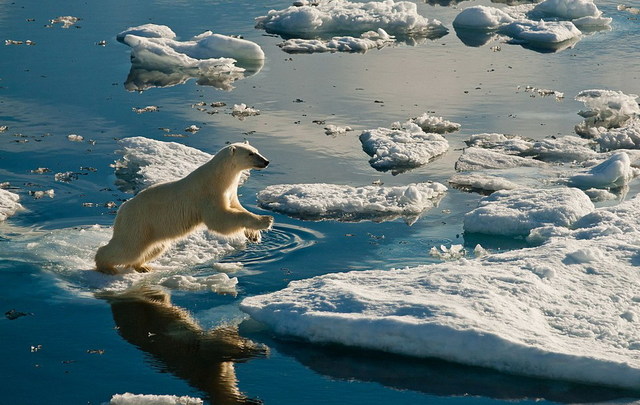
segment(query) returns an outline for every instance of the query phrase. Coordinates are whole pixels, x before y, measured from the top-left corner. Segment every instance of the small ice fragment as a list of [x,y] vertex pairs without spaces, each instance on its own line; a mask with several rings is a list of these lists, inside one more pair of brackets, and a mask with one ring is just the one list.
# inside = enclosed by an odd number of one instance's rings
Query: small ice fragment
[[76,134],[69,134],[67,137],[68,140],[74,142],[80,142],[84,141],[84,137]]
[[59,23],[62,24],[62,28],[68,28],[73,25],[77,23],[80,19],[80,18],[72,16],[61,16],[50,20],[50,23],[53,24]]
[[159,107],[155,106],[145,106],[147,107],[139,108],[133,107],[132,110],[138,114],[144,113],[147,112],[155,112],[159,111]]
[[195,125],[191,125],[184,130],[187,132],[195,133],[198,132],[200,129],[200,127],[199,127],[194,124]]

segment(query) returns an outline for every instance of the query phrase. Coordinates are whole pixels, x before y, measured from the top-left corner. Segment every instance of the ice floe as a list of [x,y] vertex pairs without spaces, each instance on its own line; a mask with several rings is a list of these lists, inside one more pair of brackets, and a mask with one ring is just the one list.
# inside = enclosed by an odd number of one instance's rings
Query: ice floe
[[182,83],[194,77],[199,84],[208,85],[224,89],[231,89],[231,83],[261,69],[265,58],[264,53],[258,44],[240,38],[218,34],[207,31],[187,41],[177,41],[175,33],[167,26],[151,24],[132,27],[116,35],[119,41],[131,47],[132,68],[125,86],[130,90],[144,90],[150,87],[164,87]]
[[492,150],[479,147],[467,147],[457,161],[455,167],[457,171],[469,171],[469,172],[487,169],[503,169],[525,167],[546,167],[548,163],[530,158],[527,158],[515,155],[507,154]]
[[480,46],[487,42],[494,37],[493,33],[505,35],[511,38],[511,42],[539,51],[556,51],[568,48],[581,39],[583,31],[595,31],[603,29],[608,29],[612,19],[605,17],[592,0],[546,0],[534,6],[520,6],[506,7],[502,9],[480,5],[467,8],[459,13],[452,23],[458,36],[467,44],[471,46]]
[[509,190],[497,191],[481,200],[476,208],[464,215],[464,232],[509,236],[528,236],[532,229],[549,225],[568,227],[582,217],[595,209],[594,205],[584,192],[576,188],[565,188],[540,189],[520,188]]
[[455,174],[448,180],[451,185],[456,188],[470,191],[491,192],[489,193],[499,190],[509,190],[520,187],[518,184],[501,177],[488,175],[476,174]]
[[365,220],[384,221],[402,217],[409,223],[414,222],[424,211],[437,205],[447,189],[444,185],[437,183],[419,183],[402,186],[385,187],[376,185],[355,187],[345,185],[321,184],[294,184],[272,185],[261,191],[257,195],[259,205],[264,208],[306,220],[335,220],[351,222]]
[[425,132],[430,133],[434,133],[443,134],[453,132],[460,130],[461,126],[460,124],[447,120],[442,117],[434,116],[428,114],[428,113],[424,113],[417,117],[411,119],[408,121],[417,125]]
[[515,374],[634,389],[640,388],[640,330],[637,326],[640,312],[640,275],[637,271],[637,259],[640,254],[640,198],[635,198],[617,206],[595,210],[573,223],[573,229],[555,225],[555,233],[541,246],[457,261],[402,269],[358,271],[331,274],[291,283],[285,289],[269,294],[246,298],[241,304],[242,309],[280,334],[297,336],[315,342],[329,342],[421,357],[435,357],[471,365],[488,367]]
[[168,288],[177,290],[198,291],[212,291],[217,293],[236,294],[236,286],[239,280],[235,277],[231,278],[225,273],[220,273],[206,276],[173,275],[159,280],[159,284]]
[[20,197],[16,194],[4,189],[0,188],[0,221],[4,221],[9,217],[14,215],[17,211],[23,208],[21,204],[19,203]]
[[156,183],[177,180],[186,176],[198,167],[211,159],[214,155],[174,142],[164,142],[142,137],[132,137],[119,140],[119,145],[123,148],[118,152],[123,156],[114,164],[117,178],[116,184],[122,191],[136,193],[145,188]]
[[640,149],[640,107],[636,100],[638,96],[634,94],[626,94],[620,91],[595,89],[581,91],[575,99],[584,103],[587,109],[577,113],[585,119],[575,127],[576,133],[587,138],[591,138],[599,144],[602,150],[610,150],[626,148],[631,149]]
[[591,168],[584,172],[573,175],[569,179],[569,183],[574,186],[582,188],[618,188],[626,185],[632,178],[636,177],[640,174],[640,170],[636,168],[632,168],[629,156],[626,152],[618,152],[603,162]]
[[449,150],[449,142],[440,134],[424,132],[420,126],[412,122],[407,122],[403,124],[395,123],[391,129],[382,127],[364,131],[359,137],[364,152],[371,156],[369,162],[372,167],[380,171],[387,171],[391,170],[394,175],[426,164]]
[[125,393],[123,394],[119,394],[113,395],[108,405],[201,405],[204,403],[202,399],[188,396],[162,395]]
[[372,49],[380,49],[388,45],[395,43],[395,38],[386,33],[382,28],[375,31],[369,31],[362,34],[358,37],[346,36],[334,37],[329,40],[315,39],[289,39],[278,45],[284,51],[288,53],[310,53],[333,52],[353,52],[364,53]]
[[369,31],[383,30],[390,35],[399,36],[439,37],[445,35],[448,31],[440,21],[426,18],[418,14],[416,4],[411,2],[390,0],[382,1],[374,1],[362,3],[345,0],[321,0],[313,4],[302,4],[281,10],[270,10],[267,15],[256,18],[256,28],[263,29],[269,33],[277,34],[290,38],[314,38],[318,36],[335,35],[359,35]]

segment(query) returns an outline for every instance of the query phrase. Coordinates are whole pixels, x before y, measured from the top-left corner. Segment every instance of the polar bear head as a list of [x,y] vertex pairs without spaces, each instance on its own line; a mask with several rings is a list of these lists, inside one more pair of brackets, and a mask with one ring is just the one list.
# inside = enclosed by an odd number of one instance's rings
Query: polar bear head
[[263,169],[267,167],[270,161],[263,156],[262,156],[256,148],[246,143],[234,143],[225,148],[238,168],[243,170],[248,169]]

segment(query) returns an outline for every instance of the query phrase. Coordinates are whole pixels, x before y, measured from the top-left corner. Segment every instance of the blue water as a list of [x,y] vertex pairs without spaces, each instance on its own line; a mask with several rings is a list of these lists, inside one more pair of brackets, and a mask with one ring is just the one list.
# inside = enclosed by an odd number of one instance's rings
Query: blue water
[[[638,46],[639,23],[631,14],[617,11],[615,1],[597,1],[598,7],[614,20],[612,30],[587,36],[572,49],[556,53],[540,53],[496,40],[479,47],[465,47],[453,30],[441,39],[358,54],[286,55],[276,45],[281,40],[254,29],[253,18],[289,5],[288,1],[55,1],[0,1],[0,39],[31,40],[35,45],[0,45],[0,124],[10,128],[0,134],[0,183],[9,182],[27,209],[0,225],[0,311],[15,310],[27,314],[15,320],[0,318],[0,404],[101,404],[120,393],[188,395],[203,398],[209,403],[241,403],[259,399],[268,404],[486,404],[516,401],[583,402],[639,396],[635,393],[515,376],[432,360],[420,360],[340,347],[314,345],[277,336],[249,319],[237,329],[217,329],[223,320],[238,317],[237,303],[244,297],[281,289],[290,281],[338,271],[408,266],[432,262],[429,247],[459,243],[473,248],[477,242],[492,250],[522,248],[523,241],[465,237],[462,231],[462,215],[473,207],[481,196],[454,190],[411,227],[400,220],[381,223],[304,222],[276,214],[276,229],[263,243],[223,259],[243,262],[247,271],[239,275],[239,294],[168,292],[148,286],[125,297],[95,295],[71,276],[50,270],[65,264],[66,251],[61,251],[57,267],[40,257],[36,248],[13,243],[28,234],[96,224],[111,225],[115,215],[106,202],[120,203],[131,196],[117,190],[112,164],[117,158],[117,139],[133,136],[175,141],[212,153],[227,143],[248,139],[273,163],[266,171],[255,173],[241,190],[243,204],[258,213],[254,194],[270,184],[312,182],[365,185],[377,180],[392,185],[431,180],[446,183],[466,138],[480,132],[512,133],[532,138],[572,134],[582,105],[572,99],[580,89],[604,88],[640,94]],[[115,41],[118,31],[148,22],[169,25],[183,40],[209,29],[222,34],[239,34],[261,45],[268,57],[262,71],[236,82],[229,92],[194,82],[131,93],[123,87],[130,70],[129,48]],[[357,139],[360,130],[388,125],[428,111],[462,124],[462,131],[448,136],[452,148],[445,156],[422,168],[396,176],[371,169]],[[263,113],[242,121],[230,116],[228,108],[213,116],[191,107],[201,101],[249,104]],[[459,8],[418,3],[420,14],[442,20],[449,28]],[[567,97],[563,101],[531,96],[522,90],[526,85],[563,91]],[[313,119],[356,129],[345,136],[328,137]],[[67,30],[48,21],[64,14],[82,18]],[[181,134],[192,123],[203,129],[184,138],[168,138],[162,127]],[[78,171],[78,179],[68,183],[54,182],[54,172]],[[55,198],[32,199],[28,191],[55,189]],[[136,114],[131,108],[158,105],[159,112]],[[69,142],[68,134],[82,135],[85,142]],[[39,166],[51,169],[50,173],[32,174]],[[176,333],[159,333],[149,341],[149,329]],[[173,303],[162,306],[153,301],[161,298]],[[461,2],[459,7],[490,2]],[[489,49],[500,44],[500,53]]]

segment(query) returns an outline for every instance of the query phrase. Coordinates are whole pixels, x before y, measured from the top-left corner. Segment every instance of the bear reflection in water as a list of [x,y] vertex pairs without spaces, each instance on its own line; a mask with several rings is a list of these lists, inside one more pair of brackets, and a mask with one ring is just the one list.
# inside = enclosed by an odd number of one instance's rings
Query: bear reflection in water
[[247,361],[255,357],[264,357],[268,352],[267,347],[240,336],[236,326],[223,326],[210,330],[203,330],[185,309],[172,305],[169,293],[160,287],[154,286],[144,286],[129,290],[123,293],[102,293],[98,295],[110,303],[116,327],[123,338],[157,360],[162,371],[167,371],[184,380],[192,386],[205,393],[212,404],[259,404],[261,401],[247,397],[239,391],[235,370],[234,363]]

